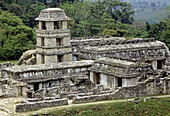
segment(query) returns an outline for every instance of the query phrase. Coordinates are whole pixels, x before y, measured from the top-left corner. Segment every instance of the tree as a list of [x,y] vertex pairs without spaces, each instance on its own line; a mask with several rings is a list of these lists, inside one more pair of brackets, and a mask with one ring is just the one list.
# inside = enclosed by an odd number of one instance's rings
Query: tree
[[156,38],[155,39],[160,41],[165,42],[165,43],[170,49],[170,18],[166,19],[165,21],[161,21],[158,23],[151,25],[151,27],[148,33],[149,34],[149,38],[150,37]]
[[[124,2],[120,2],[120,0],[98,0],[97,2],[93,2],[90,8],[91,13],[90,11],[92,17],[95,17],[93,18],[99,21],[100,19],[102,22],[103,18],[103,17],[108,18],[115,19],[117,21],[118,19],[118,21],[123,23],[132,24],[133,20],[133,16],[134,12],[131,7],[131,4]],[[107,13],[107,17],[106,15]]]
[[76,1],[78,2],[75,2],[71,4],[68,2],[60,5],[60,8],[64,9],[67,15],[67,16],[71,18],[71,21],[69,22],[69,26],[71,30],[71,35],[75,37],[78,36],[84,36],[91,33],[87,32],[90,31],[86,28],[89,28],[89,22],[87,20],[89,16],[89,5],[90,5],[88,1],[82,2]]
[[43,3],[37,2],[36,4],[32,4],[32,5],[26,7],[25,13],[23,15],[22,14],[20,18],[23,20],[24,24],[32,28],[36,26],[35,25],[38,23],[35,21],[36,16],[37,18],[39,14],[42,9],[46,8],[45,5],[41,4]]
[[23,12],[21,7],[18,5],[14,3],[11,4],[7,6],[8,11],[9,11],[17,15],[18,16],[22,15],[22,11]]
[[4,60],[17,59],[21,56],[24,51],[31,49],[33,49],[33,45],[35,44],[35,34],[33,30],[29,27],[25,26],[21,19],[13,14],[5,11],[2,11],[1,15],[0,16],[0,60]]

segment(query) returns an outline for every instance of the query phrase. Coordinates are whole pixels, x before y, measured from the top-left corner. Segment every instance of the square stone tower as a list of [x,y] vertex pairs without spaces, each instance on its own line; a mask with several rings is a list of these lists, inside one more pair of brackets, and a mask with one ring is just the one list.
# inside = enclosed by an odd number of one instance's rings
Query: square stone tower
[[35,20],[39,21],[39,29],[36,30],[37,43],[36,48],[36,53],[37,64],[44,64],[62,62],[71,61],[72,59],[71,49],[70,42],[70,31],[67,26],[67,22],[71,19],[69,18],[68,18],[63,10],[59,8],[48,8],[41,11],[40,14]]

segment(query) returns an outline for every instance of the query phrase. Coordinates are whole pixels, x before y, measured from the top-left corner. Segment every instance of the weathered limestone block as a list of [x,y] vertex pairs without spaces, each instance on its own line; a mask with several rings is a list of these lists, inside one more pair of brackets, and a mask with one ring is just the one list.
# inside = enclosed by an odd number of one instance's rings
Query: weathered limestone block
[[23,54],[17,63],[17,65],[32,65],[36,64],[36,56],[35,58],[36,51],[34,50],[29,50],[23,53]]
[[68,100],[66,99],[58,99],[56,100],[48,100],[35,102],[31,102],[19,104],[16,105],[16,112],[20,112],[24,111],[35,110],[40,108],[51,107],[60,106],[64,105],[68,105]]
[[20,96],[27,97],[27,84],[22,82],[17,81],[7,78],[5,79],[1,79],[0,82],[0,97],[16,97]]

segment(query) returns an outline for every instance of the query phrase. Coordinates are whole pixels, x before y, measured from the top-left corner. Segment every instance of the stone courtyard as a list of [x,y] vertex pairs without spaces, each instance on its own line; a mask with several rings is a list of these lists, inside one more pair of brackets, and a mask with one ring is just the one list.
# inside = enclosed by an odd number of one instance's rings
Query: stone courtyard
[[37,40],[36,49],[27,51],[22,55],[17,64],[12,64],[8,63],[0,65],[0,98],[19,97],[24,97],[29,99],[25,99],[16,105],[16,112],[23,111],[33,110],[46,107],[50,107],[66,105],[70,102],[74,104],[81,103],[115,99],[136,97],[153,95],[170,94],[170,54],[169,50],[165,44],[159,41],[153,39],[135,38],[130,40],[124,37],[113,37],[109,36],[97,37],[86,37],[74,38],[70,37],[70,31],[67,26],[68,21],[70,20],[62,9],[56,8],[49,8],[41,11],[39,17],[35,18],[39,23],[39,27],[36,31]]

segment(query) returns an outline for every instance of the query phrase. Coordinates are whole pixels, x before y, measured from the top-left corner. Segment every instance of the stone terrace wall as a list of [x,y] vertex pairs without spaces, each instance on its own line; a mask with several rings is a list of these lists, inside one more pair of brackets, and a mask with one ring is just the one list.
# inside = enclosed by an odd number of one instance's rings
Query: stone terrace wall
[[153,71],[152,66],[150,64],[142,63],[129,62],[129,61],[115,59],[107,58],[104,58],[100,59],[95,61],[95,62],[90,69],[91,71],[100,72],[118,77],[127,77],[125,78],[132,77],[136,77],[142,74],[147,73],[152,73]]
[[25,82],[29,83],[36,82],[40,82],[62,78],[65,76],[83,75],[88,75],[89,72],[88,69],[92,65],[94,61],[90,60],[86,60],[86,61],[67,62],[59,63],[48,64],[34,65],[22,66],[18,66],[10,68],[6,68],[2,70],[2,75],[7,78],[13,78],[16,80]]
[[78,58],[81,59],[86,59],[84,60],[93,59],[93,60],[98,59],[104,57],[108,57],[118,59],[133,61],[145,61],[160,60],[164,60],[168,57],[169,51],[170,50],[167,50],[165,45],[162,43],[157,41],[155,42],[141,43],[131,44],[111,45],[107,46],[87,47],[81,50],[79,54],[78,53]]
[[138,83],[138,85],[136,86],[127,87],[123,87],[118,90],[114,93],[103,94],[99,95],[95,95],[79,97],[74,97],[73,99],[73,103],[81,103],[90,102],[106,100],[119,99],[124,98],[139,97],[152,95],[169,94],[170,94],[170,78],[163,78],[165,79],[161,79],[159,83],[158,82],[157,84],[155,79],[148,79],[147,81]]
[[19,104],[16,105],[16,112],[28,111],[33,110],[40,109],[38,108],[52,107],[66,105],[68,105],[68,101],[65,97],[64,99],[49,100],[42,101],[32,102],[31,102]]

